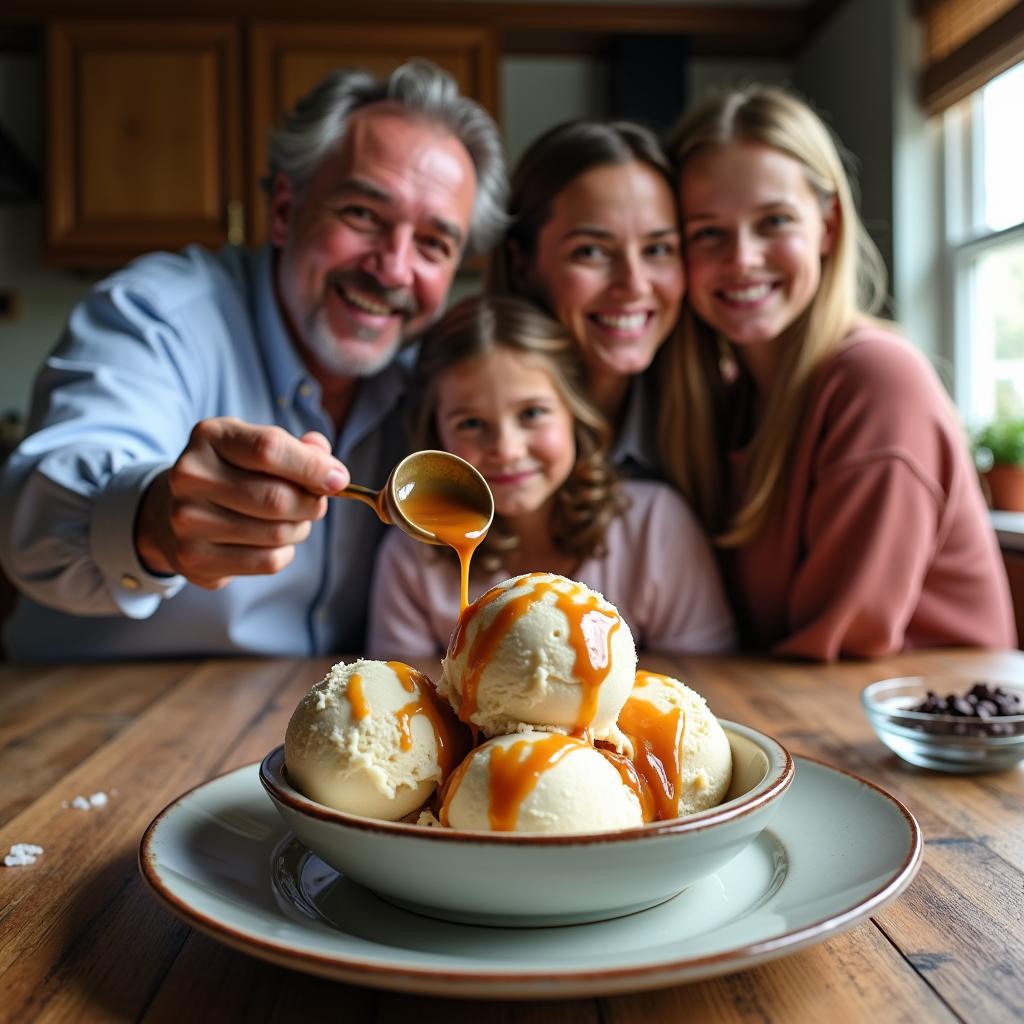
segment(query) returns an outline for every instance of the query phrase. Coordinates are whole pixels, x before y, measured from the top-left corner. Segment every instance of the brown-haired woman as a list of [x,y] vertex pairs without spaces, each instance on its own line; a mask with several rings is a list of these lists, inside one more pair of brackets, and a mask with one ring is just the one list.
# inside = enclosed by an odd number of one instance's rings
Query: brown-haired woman
[[656,138],[643,127],[626,122],[573,121],[554,127],[537,139],[519,161],[513,174],[509,211],[512,223],[492,260],[489,290],[527,296],[563,324],[581,352],[588,393],[614,429],[611,460],[630,476],[659,477],[663,456],[654,433],[662,387],[671,383],[652,366],[660,349],[673,334],[685,289],[672,169]]

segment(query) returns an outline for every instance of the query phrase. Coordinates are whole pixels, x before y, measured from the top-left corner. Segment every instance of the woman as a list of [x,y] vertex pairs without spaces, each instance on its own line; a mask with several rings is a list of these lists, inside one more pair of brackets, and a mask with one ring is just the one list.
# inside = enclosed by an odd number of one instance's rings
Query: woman
[[848,180],[829,130],[805,104],[779,89],[754,87],[713,97],[685,117],[674,135],[690,303],[672,375],[685,387],[685,401],[662,408],[664,430],[683,440],[667,465],[668,474],[692,503],[717,545],[744,643],[783,655],[830,660],[846,655],[881,656],[908,648],[952,645],[1014,647],[1015,631],[1006,578],[958,416],[928,362],[890,328],[869,315],[884,294],[883,264],[857,217]]
[[576,121],[554,127],[533,143],[514,170],[509,211],[513,222],[492,263],[490,290],[509,292],[534,300],[563,324],[580,349],[590,395],[616,432],[611,461],[634,476],[660,476],[661,457],[654,435],[659,389],[653,364],[657,353],[672,333],[680,312],[684,283],[672,170],[654,135],[636,124]]

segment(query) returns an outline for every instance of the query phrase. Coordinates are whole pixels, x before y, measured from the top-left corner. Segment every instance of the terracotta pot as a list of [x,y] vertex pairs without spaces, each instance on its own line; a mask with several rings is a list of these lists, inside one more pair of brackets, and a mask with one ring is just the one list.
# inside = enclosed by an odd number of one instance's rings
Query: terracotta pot
[[1011,511],[1024,511],[1024,467],[1007,465],[995,465],[983,475],[988,488],[992,508]]

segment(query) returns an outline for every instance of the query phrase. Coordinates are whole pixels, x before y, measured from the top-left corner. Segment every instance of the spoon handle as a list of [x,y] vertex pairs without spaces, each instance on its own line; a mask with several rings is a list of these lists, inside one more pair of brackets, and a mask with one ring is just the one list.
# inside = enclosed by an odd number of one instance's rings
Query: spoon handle
[[380,500],[381,492],[359,484],[349,484],[347,488],[334,493],[329,497],[347,498],[359,501],[371,507],[385,524],[391,522]]

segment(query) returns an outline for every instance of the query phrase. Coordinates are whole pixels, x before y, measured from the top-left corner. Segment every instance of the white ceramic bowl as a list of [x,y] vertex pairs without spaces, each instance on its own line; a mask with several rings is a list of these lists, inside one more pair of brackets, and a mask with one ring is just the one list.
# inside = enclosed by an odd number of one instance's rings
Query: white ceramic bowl
[[615,918],[659,904],[729,862],[766,827],[793,779],[795,766],[788,752],[776,740],[753,729],[722,720],[734,756],[733,781],[725,801],[717,807],[687,817],[614,832],[556,835],[474,832],[381,821],[342,813],[306,798],[288,782],[282,746],[270,752],[260,765],[260,779],[283,819],[299,840],[330,866],[394,904],[431,917],[467,923],[525,927],[568,924]]
[[979,719],[943,714],[924,713],[909,710],[924,701],[930,690],[941,697],[951,694],[964,695],[976,682],[983,681],[1016,694],[1024,701],[1024,688],[1021,684],[975,675],[901,677],[883,680],[870,685],[862,691],[862,704],[869,721],[881,741],[902,759],[917,766],[953,773],[970,773],[1007,770],[1014,767],[1024,756],[1024,714]]

